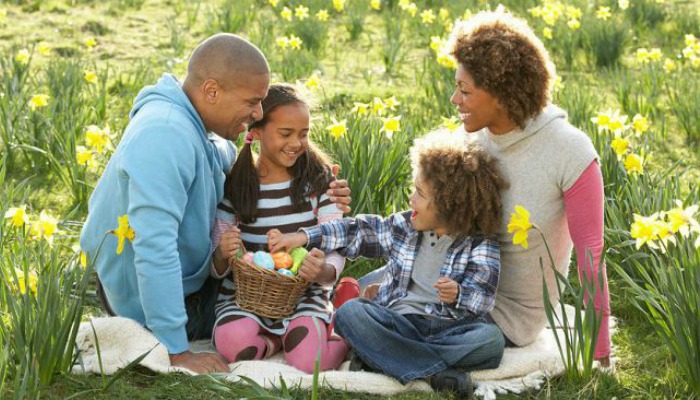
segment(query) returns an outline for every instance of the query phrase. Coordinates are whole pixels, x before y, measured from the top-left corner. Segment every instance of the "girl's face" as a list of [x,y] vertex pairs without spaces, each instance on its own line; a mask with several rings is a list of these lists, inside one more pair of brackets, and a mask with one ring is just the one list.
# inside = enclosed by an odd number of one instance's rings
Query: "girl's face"
[[440,236],[448,233],[443,223],[439,222],[438,213],[436,208],[432,201],[433,196],[432,191],[433,189],[429,182],[424,181],[419,174],[414,180],[414,190],[409,199],[409,204],[413,211],[410,219],[415,230],[420,231],[427,231],[431,230]]
[[251,130],[254,138],[260,140],[260,163],[270,170],[286,169],[293,166],[299,157],[309,148],[308,137],[310,122],[309,108],[304,103],[293,103],[277,107],[267,115],[268,121],[264,126]]
[[457,70],[455,77],[456,83],[456,89],[450,100],[456,105],[461,119],[464,125],[466,132],[475,132],[486,127],[494,134],[504,134],[509,132],[515,128],[515,124],[510,119],[506,111],[501,105],[497,98],[486,91],[475,86],[472,76],[460,65]]

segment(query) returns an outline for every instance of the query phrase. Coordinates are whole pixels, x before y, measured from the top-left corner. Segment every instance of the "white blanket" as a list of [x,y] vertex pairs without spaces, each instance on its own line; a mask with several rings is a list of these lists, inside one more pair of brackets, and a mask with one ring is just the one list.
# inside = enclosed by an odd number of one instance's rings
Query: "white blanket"
[[[81,355],[73,369],[74,373],[103,373],[109,375],[124,367],[145,353],[151,351],[140,363],[144,367],[160,373],[180,372],[194,374],[188,370],[170,366],[167,351],[150,332],[134,321],[118,317],[106,318],[95,318],[81,325],[77,338],[77,347]],[[476,388],[475,393],[485,399],[496,399],[496,394],[510,392],[518,393],[531,388],[539,388],[546,377],[561,374],[563,367],[551,329],[544,329],[533,344],[519,348],[506,348],[501,364],[497,369],[471,372]],[[376,373],[348,371],[349,362],[345,361],[338,370],[321,372],[319,380],[324,386],[352,392],[364,392],[382,395],[392,395],[409,391],[431,391],[429,385],[420,379],[403,385],[393,378]],[[282,354],[278,354],[269,359],[261,361],[244,361],[230,364],[231,372],[227,379],[237,381],[239,376],[247,376],[265,388],[280,387],[280,376],[288,386],[298,385],[304,389],[312,386],[312,376],[285,364]],[[192,342],[192,351],[214,351],[208,342]],[[96,354],[99,345],[102,367]]]

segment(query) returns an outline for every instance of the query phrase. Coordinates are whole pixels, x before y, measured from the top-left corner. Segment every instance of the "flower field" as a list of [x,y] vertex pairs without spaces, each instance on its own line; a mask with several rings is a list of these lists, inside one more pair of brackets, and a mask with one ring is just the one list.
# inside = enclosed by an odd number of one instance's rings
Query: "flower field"
[[[445,45],[454,22],[499,4],[528,21],[550,52],[558,72],[551,99],[567,111],[573,124],[589,134],[599,154],[605,183],[605,241],[612,310],[618,324],[614,340],[615,373],[594,372],[583,380],[569,374],[546,381],[542,389],[521,395],[525,398],[696,398],[700,397],[700,60],[700,2],[696,0],[500,0],[104,0],[3,0],[0,4],[0,246],[0,398],[222,398],[255,397],[253,390],[208,377],[159,376],[135,367],[114,378],[67,374],[76,358],[72,344],[79,323],[102,313],[96,299],[91,261],[79,249],[78,238],[92,189],[124,132],[132,102],[139,90],[167,72],[184,78],[189,52],[203,39],[217,32],[239,33],[260,47],[270,62],[274,81],[295,82],[316,99],[311,137],[339,163],[353,193],[353,213],[390,213],[407,207],[411,180],[408,152],[414,138],[437,128],[457,129],[461,124],[449,99],[454,89],[455,63]],[[114,220],[114,232],[125,247],[134,236],[126,221]],[[346,268],[347,275],[359,276],[381,264],[359,261]],[[273,393],[283,398],[308,398],[310,393],[292,388]],[[346,399],[359,396],[322,388],[321,398]],[[406,394],[396,399],[441,398],[438,394]],[[516,229],[516,240],[527,243],[527,230]],[[582,302],[574,293],[566,300]]]

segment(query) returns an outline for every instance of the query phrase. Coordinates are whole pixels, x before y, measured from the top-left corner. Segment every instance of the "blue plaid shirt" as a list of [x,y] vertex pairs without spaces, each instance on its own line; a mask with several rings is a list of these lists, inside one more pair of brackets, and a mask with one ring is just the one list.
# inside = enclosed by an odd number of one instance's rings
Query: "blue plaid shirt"
[[[380,216],[363,214],[355,217],[326,222],[311,228],[302,228],[309,238],[307,246],[311,248],[316,247],[327,253],[336,250],[343,256],[353,259],[359,257],[387,259],[386,273],[374,301],[383,306],[389,306],[407,295],[410,279],[422,237],[419,231],[414,230],[410,221],[411,211],[393,214],[386,218]],[[500,248],[496,238],[483,236],[461,236],[456,238],[448,250],[445,261],[440,270],[440,276],[448,277],[461,285],[456,303],[450,305],[439,302],[427,305],[425,310],[427,314],[445,318],[462,318],[475,319],[485,315],[494,307],[500,269]]]

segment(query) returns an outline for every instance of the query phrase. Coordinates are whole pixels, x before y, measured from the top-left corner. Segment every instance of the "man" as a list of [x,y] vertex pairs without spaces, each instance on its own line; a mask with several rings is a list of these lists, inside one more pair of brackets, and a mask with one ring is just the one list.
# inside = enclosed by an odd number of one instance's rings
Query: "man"
[[[212,353],[191,353],[187,340],[210,337],[213,320],[217,283],[209,277],[211,258],[210,234],[217,204],[222,200],[225,175],[235,158],[235,149],[231,142],[253,122],[262,119],[261,100],[266,96],[270,77],[268,62],[258,48],[243,38],[230,34],[217,34],[205,40],[192,53],[185,82],[180,84],[174,76],[165,73],[154,86],[144,88],[138,95],[130,114],[130,123],[89,200],[89,214],[81,234],[81,248],[92,258],[99,278],[98,290],[109,313],[133,319],[149,328],[169,352],[172,365],[187,368],[197,373],[228,372],[228,367],[221,357]],[[348,211],[349,191],[346,181],[340,181],[330,195],[337,196],[342,209]],[[133,239],[127,232],[124,215],[134,233]],[[117,234],[104,237],[108,231]]]

